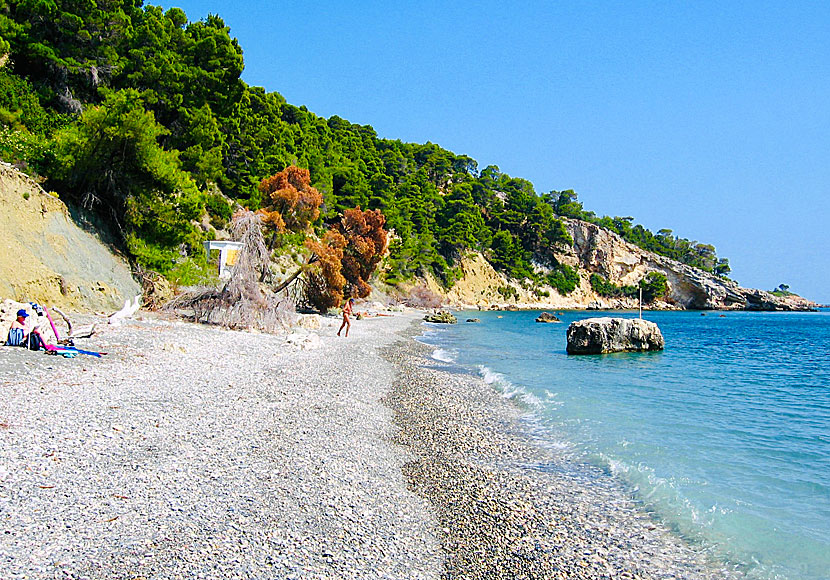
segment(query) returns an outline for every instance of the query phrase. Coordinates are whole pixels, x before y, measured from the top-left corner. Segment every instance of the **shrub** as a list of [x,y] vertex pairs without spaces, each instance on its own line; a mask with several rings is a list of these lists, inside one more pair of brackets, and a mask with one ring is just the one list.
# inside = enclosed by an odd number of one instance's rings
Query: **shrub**
[[658,298],[664,297],[668,291],[668,285],[666,276],[664,274],[657,272],[650,272],[646,277],[641,280],[639,285],[643,291],[643,300],[646,302],[651,302]]
[[507,285],[505,286],[501,286],[497,288],[497,292],[506,300],[514,299],[518,300],[519,296],[518,290],[512,286]]
[[440,307],[443,303],[442,297],[423,285],[417,285],[410,291],[408,296],[402,300],[407,306],[415,308],[423,308],[428,309]]
[[210,217],[210,222],[213,227],[217,229],[224,229],[231,217],[233,212],[232,205],[221,193],[215,192],[213,193],[204,194],[204,201],[205,207]]
[[638,297],[640,289],[642,288],[644,302],[651,302],[666,295],[668,288],[667,280],[664,274],[657,272],[650,272],[636,285],[617,286],[601,276],[595,273],[591,275],[590,279],[591,287],[596,293],[606,297]]
[[607,297],[620,297],[624,296],[629,297],[637,296],[639,290],[637,286],[618,286],[598,274],[593,273],[590,278],[590,283],[593,290],[599,295]]
[[559,264],[556,269],[545,277],[545,281],[549,285],[557,290],[559,294],[564,296],[575,290],[579,282],[579,276],[577,270],[565,264]]

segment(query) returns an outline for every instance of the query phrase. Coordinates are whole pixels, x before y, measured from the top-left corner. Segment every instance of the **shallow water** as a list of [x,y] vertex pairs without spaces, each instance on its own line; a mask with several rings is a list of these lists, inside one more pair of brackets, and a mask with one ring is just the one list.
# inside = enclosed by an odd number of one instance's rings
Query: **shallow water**
[[740,565],[751,579],[830,579],[830,312],[811,313],[683,312],[647,312],[644,317],[659,324],[667,343],[664,352],[573,357],[565,353],[565,332],[570,321],[608,313],[566,312],[559,315],[564,324],[535,324],[536,312],[461,312],[458,319],[481,318],[481,324],[427,325],[423,341],[435,347],[434,357],[477,373],[528,408],[528,427],[540,442],[600,466],[622,479],[646,508],[688,540],[702,544],[719,557]]

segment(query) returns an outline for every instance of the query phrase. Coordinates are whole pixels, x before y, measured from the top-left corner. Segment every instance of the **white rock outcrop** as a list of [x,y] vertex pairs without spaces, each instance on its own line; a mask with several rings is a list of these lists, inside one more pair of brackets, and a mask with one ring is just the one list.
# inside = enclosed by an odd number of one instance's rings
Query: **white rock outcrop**
[[665,346],[665,341],[657,324],[643,319],[634,319],[604,317],[585,319],[571,323],[567,330],[567,354],[601,354],[617,352],[650,351],[662,350]]
[[[591,288],[590,275],[596,273],[617,286],[635,285],[652,271],[665,274],[669,291],[665,299],[648,305],[655,309],[802,310],[816,308],[816,304],[797,296],[780,297],[761,290],[743,288],[734,282],[669,258],[642,249],[612,232],[593,223],[575,219],[561,218],[573,241],[573,245],[553,248],[556,260],[575,269],[579,274],[579,283],[573,291],[563,296],[554,288],[543,286],[536,288],[509,278],[494,269],[481,253],[470,253],[457,263],[463,275],[448,292],[429,276],[426,282],[432,291],[445,297],[450,304],[487,309],[495,307],[505,309],[510,307],[548,309],[637,309],[638,298],[601,296]],[[544,275],[548,269],[543,264],[534,264],[535,269]]]

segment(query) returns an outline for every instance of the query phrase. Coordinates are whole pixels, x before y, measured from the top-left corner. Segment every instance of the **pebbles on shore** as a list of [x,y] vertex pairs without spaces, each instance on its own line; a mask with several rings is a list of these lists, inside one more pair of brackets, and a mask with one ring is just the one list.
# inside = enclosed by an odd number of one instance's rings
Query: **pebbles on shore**
[[64,359],[7,347],[0,352],[0,566],[1,578],[164,578],[394,579],[635,578],[730,578],[650,519],[609,478],[591,467],[577,466],[535,444],[523,434],[522,411],[477,377],[452,372],[425,357],[429,349],[412,341],[417,314],[355,321],[348,339],[334,337],[337,321],[329,321],[309,340],[229,331],[171,321],[128,322],[91,339],[88,346],[110,352],[104,359]]
[[414,491],[427,499],[436,509],[447,558],[442,578],[503,579],[532,578],[677,578],[716,579],[741,577],[739,573],[709,559],[648,518],[610,476],[591,466],[574,464],[566,458],[537,446],[525,435],[520,408],[475,376],[447,372],[444,364],[427,358],[431,349],[411,341],[385,350],[383,355],[400,369],[395,387],[386,400],[395,413],[395,423],[401,428],[396,439],[416,457],[404,468]]
[[[310,351],[284,344],[284,337],[228,331],[183,323],[127,323],[88,342],[111,353],[103,359],[63,359],[11,348],[0,351],[0,368],[4,370],[0,405],[0,578],[438,578],[442,557],[428,503],[410,492],[401,470],[407,456],[391,442],[391,413],[379,402],[393,382],[394,369],[379,358],[376,349],[393,341],[411,319],[404,316],[355,324],[348,339],[338,339],[333,328],[323,328],[319,348]],[[8,370],[6,362],[23,357],[31,364]]]

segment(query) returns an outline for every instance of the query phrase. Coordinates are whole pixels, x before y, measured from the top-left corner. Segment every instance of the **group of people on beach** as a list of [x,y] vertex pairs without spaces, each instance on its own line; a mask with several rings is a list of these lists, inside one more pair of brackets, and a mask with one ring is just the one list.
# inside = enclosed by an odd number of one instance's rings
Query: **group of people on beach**
[[[15,322],[13,320],[4,346],[21,346],[36,350],[44,348],[46,343],[36,326],[30,328],[27,324],[26,319],[30,316],[24,308],[17,311]],[[340,336],[345,327],[345,337],[348,337],[351,324],[351,317],[354,313],[355,298],[349,298],[345,303],[342,309],[342,323],[336,335]]]
[[[16,318],[11,324],[3,346],[23,347],[33,351],[43,351],[51,355],[59,355],[65,358],[74,358],[80,354],[89,355],[99,358],[108,353],[76,348],[74,344],[74,338],[70,336],[61,340],[47,308],[35,303],[30,303],[31,307],[37,314],[36,321],[32,322],[29,312],[25,309],[19,309],[16,314]],[[41,332],[41,327],[40,317],[44,317],[49,322],[53,335],[47,331],[45,335]]]

